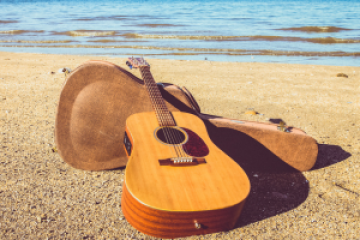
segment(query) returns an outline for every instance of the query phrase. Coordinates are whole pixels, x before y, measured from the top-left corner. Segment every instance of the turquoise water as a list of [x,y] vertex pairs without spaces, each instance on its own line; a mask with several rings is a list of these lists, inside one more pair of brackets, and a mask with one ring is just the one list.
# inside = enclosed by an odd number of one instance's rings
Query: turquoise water
[[199,0],[191,1],[112,1],[108,0],[102,1],[85,0],[73,1],[20,1],[0,0],[0,51],[70,54],[106,55],[113,56],[143,55],[149,58],[181,59],[192,60],[277,62],[311,64],[360,66],[360,1],[309,1],[203,1]]

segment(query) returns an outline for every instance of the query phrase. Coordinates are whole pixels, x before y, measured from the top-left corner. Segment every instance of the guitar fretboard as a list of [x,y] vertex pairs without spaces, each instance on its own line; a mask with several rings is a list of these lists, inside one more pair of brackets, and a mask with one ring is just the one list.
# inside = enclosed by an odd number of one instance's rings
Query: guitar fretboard
[[139,66],[140,71],[146,87],[148,91],[151,101],[153,108],[154,108],[157,119],[160,126],[174,126],[176,125],[174,120],[163,99],[160,91],[150,71],[150,67],[148,66]]

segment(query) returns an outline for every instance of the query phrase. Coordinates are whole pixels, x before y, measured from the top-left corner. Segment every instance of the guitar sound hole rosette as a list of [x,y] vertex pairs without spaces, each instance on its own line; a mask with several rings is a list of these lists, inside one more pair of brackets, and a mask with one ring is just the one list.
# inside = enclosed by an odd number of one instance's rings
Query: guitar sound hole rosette
[[182,129],[178,127],[168,126],[164,126],[166,127],[159,127],[155,129],[154,134],[155,138],[160,142],[163,144],[168,145],[180,145],[185,144],[188,140],[188,136],[186,132]]

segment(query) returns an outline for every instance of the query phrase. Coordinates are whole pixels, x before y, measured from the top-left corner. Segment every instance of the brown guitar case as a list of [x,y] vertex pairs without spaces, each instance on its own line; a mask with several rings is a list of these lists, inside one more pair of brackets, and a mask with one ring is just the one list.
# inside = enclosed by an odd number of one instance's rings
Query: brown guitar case
[[[57,111],[55,127],[55,142],[59,153],[63,160],[75,168],[87,170],[101,170],[125,167],[128,159],[123,144],[125,125],[126,119],[132,114],[142,112],[153,111],[148,95],[142,80],[117,65],[103,61],[88,61],[74,70],[68,77],[61,92]],[[228,119],[201,113],[200,108],[191,94],[185,87],[181,88],[175,85],[160,83],[160,90],[170,111],[181,111],[198,115],[204,122],[208,130],[210,138],[221,149],[236,161],[246,170],[246,164],[250,162],[262,165],[266,168],[271,168],[274,161],[280,161],[291,167],[300,171],[310,170],[317,160],[318,148],[316,141],[298,128],[288,127],[289,132],[279,131],[277,124],[265,123]]]

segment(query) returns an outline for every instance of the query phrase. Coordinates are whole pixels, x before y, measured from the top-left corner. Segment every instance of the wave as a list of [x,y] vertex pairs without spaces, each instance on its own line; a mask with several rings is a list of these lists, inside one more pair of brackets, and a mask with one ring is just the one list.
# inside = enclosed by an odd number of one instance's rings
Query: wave
[[0,31],[0,34],[5,34],[10,35],[21,34],[25,32],[25,30],[7,30],[3,31]]
[[109,31],[91,30],[77,30],[73,31],[59,32],[55,33],[55,35],[64,35],[76,37],[85,36],[85,37],[102,36],[114,36],[116,32],[117,31]]
[[214,41],[279,41],[302,42],[307,42],[323,44],[348,43],[360,43],[360,40],[356,39],[344,39],[328,37],[322,38],[309,38],[297,37],[275,36],[192,36],[170,35],[154,35],[146,34],[128,33],[121,35],[127,38],[142,38],[147,39],[145,38],[156,39],[168,39],[191,40]]
[[109,16],[108,19],[115,20],[119,20],[136,19],[168,19],[167,17],[163,17],[155,16],[147,14],[141,14],[137,15],[117,15]]
[[254,18],[244,17],[234,17],[232,18],[223,18],[226,19],[239,21],[237,20],[251,20]]
[[303,26],[305,27],[301,27],[285,28],[277,29],[275,30],[293,31],[309,32],[324,33],[324,32],[329,33],[343,31],[353,30],[354,29],[341,28],[333,26]]
[[40,40],[36,41],[22,40],[0,40],[0,43],[37,43],[41,44],[48,43],[70,43],[75,41],[69,40]]
[[101,21],[106,20],[104,21],[109,20],[121,20],[130,19],[125,17],[121,18],[108,17],[104,17],[98,16],[100,17],[96,17],[86,18],[87,17],[81,18],[76,18],[71,20],[76,21]]
[[[204,54],[227,55],[258,55],[281,56],[298,56],[321,57],[360,57],[360,52],[349,52],[337,51],[329,52],[289,51],[271,50],[261,49],[257,50],[235,49],[225,49],[203,48],[179,48],[167,47],[145,46],[127,46],[121,45],[105,46],[95,45],[97,46],[77,44],[75,45],[11,45],[0,45],[0,47],[12,47],[37,48],[41,47],[48,48],[97,48],[132,49],[157,50],[170,51],[175,51],[170,53],[161,53],[157,55],[199,55]],[[153,53],[148,53],[148,55],[154,55]],[[147,55],[145,52],[144,55]]]
[[103,16],[87,18],[86,17],[82,18],[76,18],[72,20],[75,21],[102,21],[115,20],[119,21],[123,20],[127,20],[134,19],[134,17],[128,16],[122,16],[118,15],[120,16]]
[[101,39],[97,40],[90,40],[86,42],[102,43],[113,43],[128,42],[146,42],[146,40],[140,40],[138,41],[134,40],[136,41],[132,40],[120,40],[104,39]]
[[[75,37],[97,37],[118,36],[123,37],[130,40],[107,40],[103,39],[91,41],[92,42],[101,42],[105,43],[116,42],[126,42],[130,41],[135,42],[140,42],[129,39],[168,39],[187,40],[210,41],[248,41],[272,41],[295,42],[304,42],[320,44],[353,44],[360,43],[360,38],[351,39],[347,38],[320,37],[316,38],[293,37],[287,36],[263,36],[259,35],[251,36],[214,36],[192,35],[165,35],[147,34],[127,33],[119,35],[116,31],[112,30],[108,31],[94,30],[72,30],[74,31],[58,32],[52,32],[53,35],[63,35]],[[0,31],[0,35],[20,35],[26,33],[42,33],[45,31],[9,30]],[[154,27],[161,26],[173,26],[170,24],[142,24],[147,26],[154,25]]]
[[238,38],[242,38],[238,36],[200,36],[180,35],[158,35],[144,34],[130,33],[126,33],[128,34],[124,34],[121,36],[128,38],[141,38],[160,39],[171,39],[190,40],[213,40],[222,41],[220,40],[226,41]]
[[16,23],[19,21],[11,20],[0,20],[0,24],[7,24],[12,23]]
[[135,26],[148,27],[152,28],[163,27],[172,27],[185,26],[183,25],[167,24],[139,24]]
[[274,36],[251,36],[250,35],[249,40],[253,40],[257,41],[261,40],[262,41],[281,41],[300,42],[306,42],[322,44],[330,44],[349,43],[360,43],[360,40],[358,39],[335,38],[331,37],[315,38],[292,37]]
[[41,33],[45,32],[41,30],[37,31],[20,30],[3,30],[5,31],[0,31],[0,34],[11,35],[18,35],[26,33]]
[[80,18],[78,19],[72,19],[75,21],[91,21],[98,20],[100,19],[94,18]]
[[308,39],[308,42],[324,44],[331,44],[340,43],[344,44],[349,43],[360,43],[360,40],[356,39],[343,39],[328,37],[324,38],[312,38]]

